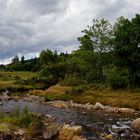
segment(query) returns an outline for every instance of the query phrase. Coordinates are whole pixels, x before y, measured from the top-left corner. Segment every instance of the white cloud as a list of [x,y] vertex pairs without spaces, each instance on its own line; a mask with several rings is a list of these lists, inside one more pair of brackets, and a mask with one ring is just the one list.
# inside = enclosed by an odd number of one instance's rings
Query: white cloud
[[69,52],[78,47],[77,37],[81,35],[81,30],[85,28],[89,24],[90,24],[93,18],[98,18],[105,17],[109,19],[110,21],[114,22],[117,17],[124,16],[130,18],[136,13],[140,13],[140,0],[79,0],[81,1],[75,0],[16,0],[0,0],[0,59],[3,60],[12,57],[17,54],[24,54],[35,53],[47,48],[54,50],[63,51],[69,51]]

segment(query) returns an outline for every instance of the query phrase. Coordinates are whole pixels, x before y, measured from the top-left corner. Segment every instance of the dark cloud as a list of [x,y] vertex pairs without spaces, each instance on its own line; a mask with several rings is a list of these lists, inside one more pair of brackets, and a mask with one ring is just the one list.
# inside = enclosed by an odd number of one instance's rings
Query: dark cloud
[[10,58],[17,54],[26,54],[25,57],[30,57],[42,50],[48,48],[53,50],[64,51],[72,51],[73,49],[77,49],[78,45],[77,38],[81,34],[81,30],[85,28],[89,24],[90,24],[93,18],[98,18],[105,17],[109,19],[110,21],[114,22],[116,18],[120,16],[131,17],[136,13],[140,13],[140,4],[139,0],[79,0],[81,1],[75,0],[0,0],[0,63],[9,61],[8,57]]

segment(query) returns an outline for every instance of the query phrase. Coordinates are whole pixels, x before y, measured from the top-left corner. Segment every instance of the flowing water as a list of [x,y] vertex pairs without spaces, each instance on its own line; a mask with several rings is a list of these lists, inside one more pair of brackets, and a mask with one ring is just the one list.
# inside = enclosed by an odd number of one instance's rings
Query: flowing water
[[74,125],[81,125],[83,126],[82,135],[86,137],[89,140],[98,140],[101,135],[108,134],[113,134],[115,138],[116,139],[121,140],[119,139],[126,140],[132,140],[131,135],[130,125],[132,122],[132,121],[137,117],[133,115],[129,116],[127,115],[113,114],[109,113],[109,114],[102,112],[98,111],[90,112],[86,112],[82,110],[72,109],[62,109],[53,107],[46,104],[35,102],[29,102],[21,100],[18,101],[18,102],[11,100],[12,101],[4,102],[5,103],[1,106],[0,107],[0,111],[5,112],[9,112],[17,108],[20,110],[21,110],[27,106],[29,109],[29,111],[44,114],[49,114],[57,119],[55,121],[61,124],[66,123]]

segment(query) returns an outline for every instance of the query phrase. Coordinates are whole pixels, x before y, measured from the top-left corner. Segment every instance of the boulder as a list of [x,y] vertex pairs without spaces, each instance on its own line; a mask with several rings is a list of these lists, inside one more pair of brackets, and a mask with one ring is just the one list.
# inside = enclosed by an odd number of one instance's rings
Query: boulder
[[69,106],[67,102],[61,101],[53,101],[49,102],[46,102],[52,106],[59,108],[68,108]]
[[59,132],[59,126],[56,124],[49,124],[44,126],[42,134],[43,138],[43,139],[50,140],[58,138]]
[[63,126],[60,130],[59,135],[59,139],[62,140],[72,140],[74,136],[76,136],[80,134],[82,129],[82,127],[80,126],[71,126],[67,124]]
[[74,140],[87,140],[87,139],[81,136],[75,136],[71,139]]
[[21,97],[19,96],[14,96],[13,99],[16,103],[17,102],[19,101]]
[[95,109],[99,109],[104,110],[105,108],[105,106],[98,102],[96,102],[95,107]]
[[135,119],[132,123],[132,128],[137,132],[140,134],[140,118]]
[[11,97],[7,95],[3,95],[3,99],[6,101],[8,101],[12,98]]
[[121,113],[134,113],[136,111],[134,109],[128,108],[119,108],[118,112],[119,111]]
[[69,106],[72,107],[74,106],[74,104],[72,100],[69,101]]
[[21,129],[17,130],[19,131],[14,132],[15,135],[18,135],[23,136],[25,134],[25,130]]
[[108,140],[113,140],[113,135],[111,134],[109,134],[105,136],[105,139]]
[[3,104],[3,101],[0,100],[0,106],[4,105]]

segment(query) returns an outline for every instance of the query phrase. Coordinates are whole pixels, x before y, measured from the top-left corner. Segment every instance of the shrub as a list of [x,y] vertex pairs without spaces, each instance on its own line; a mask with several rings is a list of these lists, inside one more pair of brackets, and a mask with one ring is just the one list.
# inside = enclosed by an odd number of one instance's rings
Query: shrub
[[79,77],[73,76],[67,76],[62,82],[61,80],[61,85],[72,86],[78,86],[80,83],[80,85],[88,83],[84,80],[82,79],[77,78]]
[[125,88],[129,86],[129,73],[127,69],[121,69],[114,66],[110,67],[106,72],[107,79],[107,83],[114,89]]
[[76,95],[83,93],[85,89],[85,86],[81,85],[77,86],[72,87],[71,91],[70,92],[71,94]]

